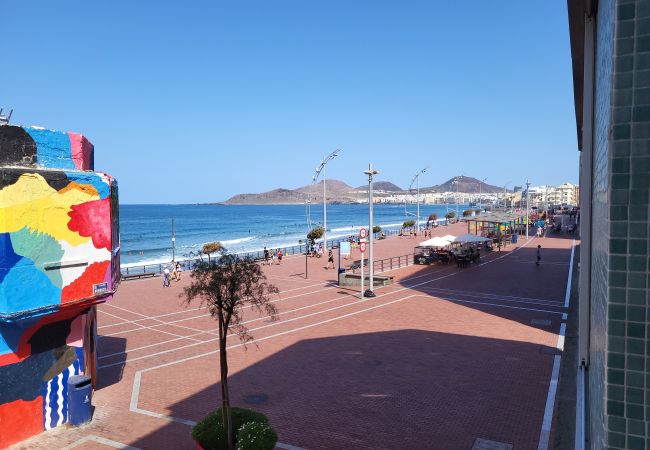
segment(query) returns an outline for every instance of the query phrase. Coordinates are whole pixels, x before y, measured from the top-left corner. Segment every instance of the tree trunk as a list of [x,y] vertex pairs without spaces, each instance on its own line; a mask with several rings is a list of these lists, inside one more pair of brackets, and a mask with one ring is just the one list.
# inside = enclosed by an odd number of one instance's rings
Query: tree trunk
[[223,313],[220,309],[218,313],[219,319],[219,342],[221,390],[222,398],[222,414],[224,430],[226,433],[229,450],[234,450],[232,427],[227,379],[228,375],[228,370],[226,350],[226,337],[227,329],[223,325]]

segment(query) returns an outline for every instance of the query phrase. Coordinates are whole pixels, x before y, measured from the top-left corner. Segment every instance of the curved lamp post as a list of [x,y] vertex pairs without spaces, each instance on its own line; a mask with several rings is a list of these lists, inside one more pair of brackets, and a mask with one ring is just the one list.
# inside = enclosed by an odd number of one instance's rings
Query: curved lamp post
[[419,234],[419,227],[420,209],[419,186],[419,176],[427,171],[429,167],[428,166],[423,169],[414,175],[414,176],[409,186],[409,192],[411,191],[413,183],[416,182],[417,196],[416,200],[417,204],[416,227],[416,229]]
[[339,155],[340,149],[336,149],[323,159],[320,164],[316,169],[312,181],[313,185],[315,183],[321,173],[323,174],[323,230],[324,230],[323,234],[324,250],[327,251],[327,230],[326,207],[326,188],[325,167],[327,163]]

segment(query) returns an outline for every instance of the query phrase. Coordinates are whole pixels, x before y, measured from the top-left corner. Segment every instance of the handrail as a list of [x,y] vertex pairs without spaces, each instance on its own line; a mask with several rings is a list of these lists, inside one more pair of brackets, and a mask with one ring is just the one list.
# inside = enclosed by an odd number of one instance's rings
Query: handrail
[[[407,267],[414,264],[414,255],[412,254],[386,258],[374,261],[374,273],[381,273],[404,267]],[[346,267],[346,271],[351,271],[351,273],[356,274],[361,269],[354,262]],[[367,258],[364,258],[364,261],[367,265]],[[366,264],[365,270],[368,270]]]
[[[139,274],[150,273],[161,274],[168,263],[156,263],[149,264],[122,266],[120,269],[122,274],[128,275],[131,274]],[[304,254],[306,250],[306,243],[292,246],[273,248],[269,248],[269,251],[282,250],[284,256],[292,256],[298,254]],[[327,249],[337,248],[335,244],[358,236],[357,234],[349,234],[335,239],[327,239]],[[263,251],[255,251],[251,252],[247,252],[235,253],[242,258],[261,259],[264,257]],[[191,270],[196,262],[197,258],[191,258],[175,261],[181,264],[182,270]],[[399,235],[399,229],[391,229],[389,230],[383,230],[379,233],[375,233],[375,239],[377,239],[379,234],[383,234],[387,236]],[[210,254],[203,256],[209,262],[218,258]]]

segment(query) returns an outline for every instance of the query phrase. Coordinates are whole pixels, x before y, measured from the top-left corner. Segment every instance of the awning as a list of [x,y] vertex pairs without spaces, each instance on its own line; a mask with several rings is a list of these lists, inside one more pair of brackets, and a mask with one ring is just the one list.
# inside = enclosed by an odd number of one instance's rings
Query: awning
[[451,241],[445,238],[441,237],[435,237],[433,238],[422,242],[417,246],[422,247],[445,247],[449,245],[450,245]]
[[491,241],[491,239],[480,236],[470,234],[467,234],[456,237],[453,242],[456,243],[480,243],[482,242]]

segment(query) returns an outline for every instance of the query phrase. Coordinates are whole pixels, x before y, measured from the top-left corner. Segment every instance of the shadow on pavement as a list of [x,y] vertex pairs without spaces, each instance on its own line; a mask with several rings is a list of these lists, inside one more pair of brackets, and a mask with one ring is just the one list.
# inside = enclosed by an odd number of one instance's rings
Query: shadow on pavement
[[[118,353],[122,354],[125,352],[127,340],[124,338],[112,336],[101,336],[98,340],[98,367],[100,367],[106,362],[107,358],[104,357],[113,353]],[[125,364],[124,363],[110,367],[97,369],[99,374],[96,387],[97,390],[113,385],[121,381],[123,374]],[[119,358],[126,359],[123,355]],[[115,361],[115,359],[111,359],[110,362]]]
[[[537,448],[553,358],[542,346],[530,343],[408,329],[403,330],[303,340],[230,376],[232,404],[258,410],[266,414],[279,435],[280,442],[311,449],[470,449],[477,437],[514,444],[515,449]],[[209,367],[215,381],[214,385],[167,407],[161,405],[156,412],[187,420],[197,421],[220,404],[217,357],[213,355],[199,365]],[[169,424],[129,444],[142,449],[193,448],[190,426],[175,422]],[[166,368],[157,376],[178,376],[178,382],[186,391],[192,384],[191,372],[197,368],[196,360],[190,368],[179,364]],[[147,397],[146,383],[142,383],[139,408],[161,402]]]

